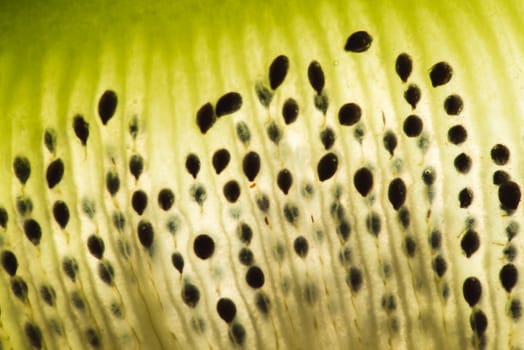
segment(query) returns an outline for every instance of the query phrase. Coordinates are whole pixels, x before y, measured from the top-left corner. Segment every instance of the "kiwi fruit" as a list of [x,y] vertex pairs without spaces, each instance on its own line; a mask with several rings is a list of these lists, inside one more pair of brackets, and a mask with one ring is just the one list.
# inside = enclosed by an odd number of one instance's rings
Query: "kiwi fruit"
[[521,261],[522,189],[523,106],[524,58],[520,20],[524,5],[521,1],[227,1],[91,1],[87,2],[19,0],[0,4],[0,348],[5,349],[458,349],[523,349]]

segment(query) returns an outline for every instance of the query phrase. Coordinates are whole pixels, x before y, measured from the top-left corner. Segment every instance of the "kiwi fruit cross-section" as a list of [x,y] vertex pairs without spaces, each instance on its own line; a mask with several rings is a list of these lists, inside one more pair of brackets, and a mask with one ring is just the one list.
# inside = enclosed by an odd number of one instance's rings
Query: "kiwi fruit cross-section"
[[523,1],[225,1],[43,1],[20,0],[0,3],[0,349],[522,349],[524,345],[522,263],[522,205],[524,128],[524,43],[522,36]]

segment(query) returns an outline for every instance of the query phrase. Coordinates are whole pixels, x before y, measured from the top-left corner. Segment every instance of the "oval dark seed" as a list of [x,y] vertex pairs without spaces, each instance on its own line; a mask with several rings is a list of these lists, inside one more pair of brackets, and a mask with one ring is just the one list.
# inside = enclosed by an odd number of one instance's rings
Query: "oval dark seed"
[[193,199],[198,205],[202,206],[204,202],[207,198],[207,194],[206,190],[201,184],[197,183],[193,184],[190,188],[190,194]]
[[501,204],[502,209],[511,212],[517,209],[521,199],[521,193],[520,188],[518,184],[512,181],[506,181],[499,186],[498,193],[499,200]]
[[407,190],[406,186],[404,182],[401,178],[396,178],[390,182],[388,189],[388,198],[394,209],[397,210],[404,204],[406,198]]
[[196,114],[196,121],[199,128],[202,134],[206,134],[209,129],[214,125],[216,121],[216,117],[213,108],[212,104],[208,102],[203,105],[199,109]]
[[102,95],[99,101],[98,108],[98,112],[100,117],[103,124],[106,125],[108,121],[112,118],[116,110],[118,100],[116,93],[112,90],[106,90]]
[[362,197],[366,197],[372,189],[373,185],[373,174],[368,168],[364,167],[359,169],[355,172],[353,182],[355,187]]
[[421,118],[416,115],[409,115],[404,121],[403,126],[403,130],[407,137],[416,137],[420,135],[422,131],[423,127],[423,123]]
[[144,166],[144,162],[142,156],[138,154],[135,154],[130,157],[129,164],[129,169],[131,173],[135,178],[137,180],[138,180],[143,171]]
[[234,319],[236,315],[236,307],[234,303],[231,299],[227,298],[220,298],[217,303],[216,308],[218,314],[220,318],[224,320],[227,323],[231,323]]
[[390,154],[392,157],[393,155],[398,143],[396,135],[391,131],[386,131],[386,132],[383,137],[383,144],[385,148]]
[[59,200],[54,203],[53,208],[53,215],[55,220],[62,229],[64,229],[67,225],[69,221],[70,217],[70,213],[68,207],[66,203],[60,200]]
[[433,167],[429,167],[424,169],[422,175],[422,179],[424,183],[426,186],[430,186],[433,185],[436,179],[436,171]]
[[285,124],[289,125],[296,121],[297,118],[299,113],[299,107],[297,102],[292,98],[288,98],[284,103],[282,109],[282,114]]
[[137,232],[140,243],[146,248],[150,248],[152,246],[154,238],[154,230],[152,224],[148,221],[144,220],[140,220],[137,226]]
[[57,185],[62,179],[64,172],[64,166],[63,161],[59,158],[50,163],[47,169],[46,174],[46,178],[48,186],[51,189]]
[[493,174],[493,184],[498,185],[496,186],[500,185],[505,182],[510,180],[510,175],[506,172],[502,170],[496,170]]
[[398,213],[398,217],[399,221],[403,227],[405,229],[407,229],[409,227],[411,218],[409,210],[404,206],[403,206],[399,209]]
[[247,245],[249,245],[251,241],[253,234],[253,232],[251,228],[247,223],[243,222],[242,222],[238,225],[237,229],[237,233],[239,238],[241,242]]
[[289,67],[289,60],[287,56],[283,55],[278,55],[272,62],[269,69],[269,75],[270,87],[274,90],[278,88],[283,82],[287,74]]
[[509,160],[510,156],[510,152],[508,148],[505,145],[501,144],[496,144],[496,145],[492,147],[490,154],[493,161],[496,165],[506,165]]
[[87,142],[89,135],[89,124],[84,120],[83,116],[82,116],[78,114],[74,116],[73,123],[73,127],[75,134],[79,140],[80,140],[82,145],[85,146]]
[[458,197],[460,205],[460,208],[466,208],[470,206],[473,200],[473,193],[471,189],[469,188],[463,188],[459,193]]
[[199,157],[195,154],[192,153],[187,156],[185,166],[186,166],[186,170],[190,173],[195,180],[197,176],[200,169],[200,162]]
[[5,271],[6,272],[11,276],[17,275],[16,274],[18,267],[18,262],[16,256],[13,252],[9,250],[4,250],[1,255],[1,259],[2,265]]
[[448,141],[453,144],[458,145],[459,145],[466,141],[467,137],[467,132],[465,128],[461,125],[455,125],[448,130]]
[[481,297],[482,293],[482,287],[480,281],[475,277],[469,277],[464,280],[463,287],[463,296],[466,301],[469,305],[471,307],[475,306],[479,301]]
[[246,281],[249,286],[255,289],[261,288],[264,284],[265,282],[265,277],[263,271],[257,266],[251,266],[248,270],[246,274]]
[[413,237],[409,236],[405,237],[404,246],[407,256],[410,257],[414,257],[416,252],[416,246],[417,248],[416,242]]
[[158,200],[159,207],[163,210],[166,211],[170,209],[174,203],[175,197],[174,198],[174,193],[168,188],[164,188],[159,191],[157,200]]
[[90,235],[87,241],[87,246],[89,251],[94,257],[98,259],[102,259],[105,249],[105,245],[103,239],[99,236],[93,234],[91,235]]
[[329,127],[328,127],[321,131],[320,136],[321,141],[325,149],[325,150],[329,150],[334,144],[336,137],[334,131]]
[[363,282],[363,277],[362,273],[360,269],[356,267],[351,267],[348,272],[348,274],[346,278],[346,282],[353,292],[357,292],[361,289]]
[[515,265],[510,263],[505,265],[504,265],[500,271],[499,276],[500,281],[505,290],[506,290],[509,294],[516,284],[518,280],[518,271]]
[[508,261],[513,261],[516,259],[517,255],[518,252],[516,247],[514,246],[516,245],[509,244],[504,248],[503,253],[505,257]]
[[57,140],[56,132],[55,130],[50,128],[46,128],[44,132],[44,143],[47,149],[50,153],[54,153],[56,150],[56,142],[57,144],[56,138]]
[[270,307],[270,300],[268,296],[263,292],[257,292],[255,296],[255,304],[258,310],[265,315],[269,313]]
[[294,241],[293,247],[297,255],[302,258],[306,258],[309,248],[308,242],[305,237],[301,236],[298,236]]
[[291,186],[293,182],[293,178],[291,173],[288,169],[284,169],[280,171],[279,172],[277,176],[277,184],[281,191],[286,195],[287,195]]
[[462,98],[458,95],[454,94],[450,95],[445,99],[444,104],[444,109],[448,115],[458,115],[462,112],[463,108],[463,102]]
[[119,191],[120,185],[120,181],[119,177],[117,173],[113,171],[109,171],[106,175],[106,188],[110,195],[113,196]]
[[282,132],[278,126],[274,121],[271,121],[267,127],[266,130],[268,137],[274,144],[278,145],[278,144],[282,138],[283,133]]
[[518,299],[512,299],[509,305],[508,311],[510,316],[514,321],[518,321],[521,318],[522,314],[522,304],[520,300]]
[[482,310],[479,309],[474,311],[470,317],[470,325],[471,327],[479,337],[483,335],[485,332],[487,328],[488,324],[488,320],[485,314]]
[[196,307],[200,299],[200,293],[198,288],[194,285],[190,283],[186,283],[183,287],[181,292],[181,296],[184,303],[188,306],[192,308]]
[[404,98],[412,108],[413,109],[415,109],[421,97],[421,91],[419,87],[415,84],[410,84],[407,89],[404,93]]
[[40,296],[47,305],[51,307],[55,305],[56,299],[56,292],[52,286],[50,285],[41,285],[39,289]]
[[37,349],[41,349],[43,345],[42,342],[42,334],[41,330],[39,326],[35,324],[30,322],[26,322],[24,326],[24,332],[28,340],[32,347]]
[[110,261],[104,260],[106,261],[101,261],[98,265],[98,274],[101,280],[108,285],[112,286],[114,283],[114,275],[115,275],[113,266],[108,262]]
[[71,281],[75,282],[79,269],[78,263],[76,259],[72,257],[64,257],[62,261],[62,268],[66,276],[70,278],[72,280]]
[[436,229],[434,229],[431,233],[429,238],[429,242],[433,250],[437,250],[441,248],[442,235],[440,231]]
[[32,200],[28,197],[22,196],[18,196],[16,199],[16,207],[18,212],[20,216],[25,216],[31,214],[31,213],[33,209],[33,205]]
[[327,180],[331,178],[336,172],[338,168],[338,159],[335,154],[330,152],[323,156],[319,161],[317,167],[317,173],[320,181],[322,182]]
[[381,230],[382,225],[381,220],[381,218],[379,214],[373,211],[369,213],[366,217],[366,229],[367,229],[369,233],[373,234],[374,236],[378,236]]
[[28,288],[27,284],[23,278],[19,276],[13,276],[10,281],[11,289],[14,295],[19,299],[24,302],[27,302]]
[[27,238],[33,245],[37,246],[40,242],[42,234],[41,228],[37,221],[31,218],[24,221],[24,231]]
[[256,82],[255,85],[255,92],[257,96],[259,101],[262,105],[263,106],[267,108],[270,104],[272,100],[273,96],[273,92],[261,82]]
[[349,36],[346,41],[345,47],[344,47],[346,51],[352,52],[359,53],[367,51],[370,47],[372,43],[373,39],[369,33],[365,31],[356,31]]
[[237,136],[242,143],[247,146],[249,144],[251,135],[249,128],[245,122],[241,121],[239,121],[236,125],[236,130]]
[[175,268],[181,275],[183,272],[184,264],[184,260],[182,255],[180,253],[176,252],[172,254],[171,259],[172,264]]
[[438,277],[442,277],[445,273],[447,270],[447,263],[445,259],[440,255],[438,255],[433,259],[432,266],[433,270],[437,275]]
[[439,62],[431,67],[430,72],[430,79],[433,87],[441,86],[449,82],[452,77],[453,71],[451,66],[446,62]]
[[237,111],[241,108],[243,103],[242,98],[240,94],[236,92],[228,92],[220,97],[216,104],[216,116],[219,117],[226,115],[231,114]]
[[315,91],[316,91],[317,95],[321,95],[323,89],[325,84],[325,80],[324,73],[320,64],[318,61],[313,61],[309,64],[308,69],[308,79],[310,84]]
[[255,152],[251,151],[244,156],[242,164],[243,168],[243,171],[245,175],[249,181],[253,181],[258,174],[260,169],[260,156]]
[[27,157],[23,156],[16,156],[13,162],[13,168],[15,175],[22,185],[26,183],[30,176],[31,172],[31,166],[29,161]]
[[270,205],[269,199],[267,195],[263,193],[262,194],[258,194],[256,198],[256,203],[259,210],[265,213],[267,213],[269,209]]
[[325,115],[329,106],[329,100],[328,96],[324,93],[320,94],[322,95],[315,95],[314,98],[314,104],[315,108],[322,112]]
[[135,211],[138,215],[142,215],[146,208],[148,203],[148,199],[147,195],[144,191],[140,190],[138,190],[133,193],[131,203],[132,201],[132,206]]
[[246,333],[245,329],[241,324],[237,323],[233,323],[228,332],[229,337],[231,341],[235,344],[239,346],[243,345],[245,341]]
[[236,202],[239,197],[241,192],[240,187],[237,181],[233,180],[230,180],[224,185],[223,189],[223,193],[226,199],[231,203],[232,203]]
[[472,161],[470,157],[466,154],[464,153],[460,153],[454,160],[454,164],[455,168],[459,173],[466,174],[470,171],[472,165]]
[[246,266],[249,266],[253,264],[254,260],[254,256],[251,250],[247,248],[241,248],[239,252],[238,256],[240,263]]
[[338,114],[338,118],[340,125],[351,126],[355,124],[360,121],[362,113],[360,106],[355,103],[346,103],[340,107]]
[[85,335],[87,339],[87,341],[91,347],[95,348],[99,348],[101,346],[101,342],[100,337],[98,333],[95,329],[91,328],[89,328],[85,331]]
[[0,208],[0,227],[4,228],[4,230],[7,226],[9,216],[8,213],[5,208],[1,207]]
[[220,174],[228,165],[230,161],[230,154],[227,149],[218,149],[213,155],[212,160],[212,164],[217,174]]
[[299,215],[299,208],[295,205],[291,203],[286,203],[284,206],[283,210],[284,216],[287,222],[293,225],[295,225],[297,222]]
[[466,232],[461,241],[461,246],[464,252],[468,258],[476,252],[480,246],[480,241],[477,232],[470,229]]
[[397,74],[404,83],[405,83],[411,74],[413,66],[411,57],[407,54],[405,53],[401,53],[397,58],[395,64],[395,70]]
[[214,241],[210,236],[205,234],[201,234],[195,238],[193,245],[194,252],[199,258],[204,260],[210,258],[213,254],[215,249],[215,245]]

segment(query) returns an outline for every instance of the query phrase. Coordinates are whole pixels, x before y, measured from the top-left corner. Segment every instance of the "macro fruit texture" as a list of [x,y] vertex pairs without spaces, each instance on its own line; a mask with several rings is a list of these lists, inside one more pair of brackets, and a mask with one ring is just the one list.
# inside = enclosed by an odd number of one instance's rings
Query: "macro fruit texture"
[[521,201],[524,100],[520,98],[524,79],[524,45],[521,36],[523,5],[520,1],[287,1],[188,1],[147,3],[138,1],[40,2],[24,0],[0,3],[0,339],[1,348],[23,348],[250,349],[462,349],[469,348],[518,349],[524,346],[522,315],[522,208]]

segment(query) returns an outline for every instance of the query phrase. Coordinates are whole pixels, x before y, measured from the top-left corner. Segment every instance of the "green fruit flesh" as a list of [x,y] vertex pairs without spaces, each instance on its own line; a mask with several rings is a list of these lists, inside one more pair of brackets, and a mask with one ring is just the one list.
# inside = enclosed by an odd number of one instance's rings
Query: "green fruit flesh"
[[[517,228],[523,224],[520,202],[524,103],[520,96],[524,74],[524,47],[519,30],[523,6],[517,1],[487,1],[477,4],[396,1],[264,2],[160,2],[152,4],[124,1],[71,4],[57,0],[43,4],[27,1],[0,4],[0,204],[8,218],[0,231],[0,348],[79,349],[83,348],[200,349],[254,348],[261,349],[407,349],[522,348],[524,343],[520,313],[523,239]],[[290,67],[280,85],[271,81],[270,66],[278,55],[286,55]],[[351,51],[344,50],[349,36],[361,30],[371,34],[372,42]],[[339,119],[339,111],[346,102],[360,106],[362,116],[355,123]],[[414,70],[403,80],[395,70],[396,58],[406,52],[412,60]],[[453,70],[450,80],[436,84],[431,72],[438,62],[447,62]],[[203,130],[196,114],[209,102],[214,109],[215,124]],[[296,122],[286,121],[282,111],[290,97],[299,105]],[[453,94],[463,99],[463,109],[446,114],[444,101]],[[464,143],[450,141],[448,129],[461,124],[468,133]],[[503,144],[510,151],[509,162],[492,160],[496,144]],[[213,157],[220,148],[228,150],[229,160],[220,172]],[[513,182],[493,185],[493,172],[504,169]],[[455,165],[461,152],[472,160],[468,171]],[[397,147],[385,147],[384,135],[396,135]],[[138,156],[144,160],[141,174],[129,163]],[[261,170],[253,172],[255,159],[251,152],[257,153]],[[469,250],[476,235],[480,241],[478,249]],[[323,72],[325,85],[318,83],[319,67]],[[428,186],[429,168],[437,175]]]

